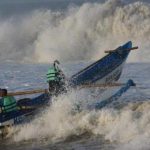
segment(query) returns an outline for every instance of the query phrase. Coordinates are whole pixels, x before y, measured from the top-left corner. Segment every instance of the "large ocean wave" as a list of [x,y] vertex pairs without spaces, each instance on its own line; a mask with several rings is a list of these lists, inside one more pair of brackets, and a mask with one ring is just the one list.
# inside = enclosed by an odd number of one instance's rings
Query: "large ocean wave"
[[35,62],[47,62],[52,61],[55,59],[59,59],[63,61],[75,60],[92,59],[96,59],[102,57],[104,54],[104,50],[109,49],[113,49],[120,45],[129,40],[133,41],[134,45],[138,45],[140,50],[131,54],[129,61],[149,61],[150,54],[149,56],[150,23],[150,6],[148,3],[136,2],[128,4],[125,4],[119,0],[110,0],[103,3],[85,3],[80,6],[71,6],[67,9],[62,11],[40,10],[36,10],[25,15],[18,17],[13,16],[9,18],[0,20],[0,60],[28,61]]

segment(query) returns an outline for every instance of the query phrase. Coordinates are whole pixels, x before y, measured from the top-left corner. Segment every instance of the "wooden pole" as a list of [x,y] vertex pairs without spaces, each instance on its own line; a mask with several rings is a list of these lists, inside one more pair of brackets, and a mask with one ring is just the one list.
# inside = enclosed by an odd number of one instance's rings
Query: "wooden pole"
[[11,96],[27,95],[30,94],[43,93],[48,93],[48,90],[46,89],[36,89],[36,90],[22,91],[15,92],[11,92],[6,95]]
[[[138,46],[134,47],[128,49],[124,49],[125,51],[134,50],[138,49]],[[105,53],[109,53],[114,52],[117,50],[106,50]]]
[[[89,88],[93,88],[100,87],[98,88],[105,87],[114,87],[126,85],[123,83],[110,83],[108,84],[84,84],[78,87],[78,89]],[[11,96],[27,95],[31,94],[44,93],[48,93],[48,90],[46,89],[35,89],[35,90],[21,91],[14,92],[10,92],[6,95]]]
[[[35,90],[21,91],[14,92],[10,92],[6,95],[11,96],[27,95],[41,93],[48,93],[48,90],[46,89],[35,89]],[[125,84],[122,83],[114,83],[110,84],[86,84],[79,86],[79,89],[86,88],[102,87],[108,87],[121,86]]]
[[80,86],[79,89],[85,88],[89,88],[102,87],[109,87],[122,86],[126,84],[122,83],[111,83],[109,84],[85,84]]

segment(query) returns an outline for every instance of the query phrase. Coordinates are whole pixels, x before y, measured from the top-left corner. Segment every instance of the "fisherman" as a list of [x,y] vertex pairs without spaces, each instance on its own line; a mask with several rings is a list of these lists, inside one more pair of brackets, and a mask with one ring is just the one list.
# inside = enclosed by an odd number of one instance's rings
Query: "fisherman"
[[0,107],[1,105],[2,112],[10,112],[16,110],[17,110],[17,104],[16,99],[12,96],[8,96],[7,94],[7,90],[5,89],[0,89],[0,97],[2,97]]
[[56,60],[56,62],[55,60],[53,66],[48,69],[47,77],[47,81],[49,85],[49,93],[52,95],[58,96],[58,94],[59,94],[66,91],[65,86],[65,76],[61,70],[58,66],[60,64],[59,61]]

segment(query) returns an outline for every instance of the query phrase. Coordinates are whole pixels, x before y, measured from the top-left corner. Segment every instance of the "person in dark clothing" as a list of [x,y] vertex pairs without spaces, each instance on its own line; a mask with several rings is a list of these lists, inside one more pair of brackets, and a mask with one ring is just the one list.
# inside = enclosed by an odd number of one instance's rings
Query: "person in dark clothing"
[[48,69],[47,77],[47,81],[49,85],[49,91],[51,94],[56,96],[61,93],[65,91],[65,77],[63,73],[59,68],[59,67],[56,65],[60,63],[58,61],[54,61],[54,62],[53,66]]

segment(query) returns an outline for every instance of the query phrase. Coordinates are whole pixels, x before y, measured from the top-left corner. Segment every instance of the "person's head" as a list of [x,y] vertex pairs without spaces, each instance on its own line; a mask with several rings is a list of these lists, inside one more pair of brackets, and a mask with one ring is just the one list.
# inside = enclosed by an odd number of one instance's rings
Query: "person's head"
[[0,89],[0,97],[8,96],[7,95],[7,90],[5,89]]
[[58,65],[61,63],[57,60],[55,60],[53,64],[54,68],[57,69],[58,69]]

